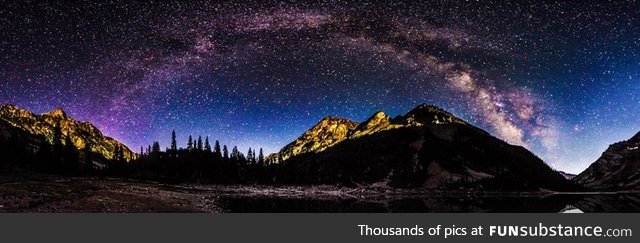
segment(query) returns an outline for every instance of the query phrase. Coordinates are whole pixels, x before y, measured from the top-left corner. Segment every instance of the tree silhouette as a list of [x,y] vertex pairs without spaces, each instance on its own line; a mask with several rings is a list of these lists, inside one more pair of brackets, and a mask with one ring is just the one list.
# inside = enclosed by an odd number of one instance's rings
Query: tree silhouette
[[220,158],[222,157],[219,141],[217,140],[215,141],[214,150],[214,154],[216,158]]
[[[87,141],[84,150],[83,148],[83,152],[85,156],[85,173],[89,174],[89,175],[93,174],[93,156],[92,147],[91,143]],[[142,151],[142,146],[141,148],[141,153]]]
[[4,158],[8,156],[9,151],[7,151],[7,147],[8,145],[5,140],[4,137],[0,136],[0,170],[2,169],[4,164],[8,162],[7,158]]
[[56,123],[53,130],[52,145],[53,145],[52,158],[53,166],[51,166],[60,172],[63,167],[63,162],[64,146],[62,142],[63,140],[63,135],[59,123]]
[[210,145],[208,135],[205,139],[205,145],[204,147],[206,152],[210,153],[212,150]]
[[[125,172],[126,168],[126,161],[124,157],[123,148],[119,147],[121,146],[115,145],[114,148],[113,155],[114,153],[113,159],[109,168],[111,172],[111,173],[119,175]],[[156,141],[153,147],[154,151],[157,145],[159,151],[159,145]]]
[[239,158],[239,151],[237,147],[238,146],[234,146],[232,149],[231,155],[231,159],[238,160]]
[[116,145],[115,147],[114,145],[113,157],[113,161],[118,161],[120,152],[120,147]]
[[225,159],[229,159],[229,153],[228,149],[226,145],[224,145],[223,148],[223,158]]
[[247,153],[247,159],[249,163],[253,163],[252,159],[253,157],[253,152],[250,146]]
[[258,163],[261,165],[265,165],[264,157],[263,153],[263,149],[261,148],[260,147],[258,158]]
[[191,135],[189,135],[187,146],[187,150],[191,151],[192,149],[193,151],[193,140]]
[[198,151],[202,151],[203,149],[203,142],[201,136],[199,136],[197,142],[197,149]]
[[65,140],[63,156],[63,173],[68,174],[73,174],[77,172],[78,156],[78,152],[70,137],[71,136],[66,136]]
[[[157,142],[154,142],[151,150],[152,153],[160,153],[160,146],[159,142],[155,141]],[[122,152],[118,150],[116,150],[119,152]]]
[[170,149],[175,152],[176,150],[177,152],[177,143],[175,130],[172,131],[171,141],[171,145]]
[[53,156],[52,151],[52,146],[50,142],[45,139],[43,139],[40,146],[38,153],[36,157],[37,161],[36,168],[43,171],[49,172],[53,172],[55,165],[55,161],[52,161]]

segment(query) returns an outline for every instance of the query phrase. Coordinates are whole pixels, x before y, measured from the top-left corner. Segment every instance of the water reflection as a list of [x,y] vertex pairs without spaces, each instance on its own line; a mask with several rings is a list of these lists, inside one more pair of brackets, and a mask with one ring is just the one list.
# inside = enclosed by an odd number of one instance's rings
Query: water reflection
[[575,213],[584,213],[583,211],[576,207],[572,205],[567,205],[564,209],[559,212],[562,213],[570,213],[568,214]]
[[640,194],[619,194],[617,195],[593,195],[584,197],[577,201],[575,204],[576,207],[581,209],[585,212],[590,213],[607,213],[611,212],[620,213],[629,213],[633,212],[636,213],[640,212]]
[[229,212],[312,212],[325,213],[368,212],[415,213],[419,212],[436,213],[443,213],[447,212],[460,213],[470,212],[477,213],[493,213],[514,212],[535,213],[550,212],[577,213],[640,212],[640,194],[588,195],[563,194],[541,197],[499,197],[461,198],[446,197],[436,198],[414,197],[383,199],[378,200],[349,198],[335,199],[288,198],[276,197],[257,197],[229,196],[222,198],[222,207]]

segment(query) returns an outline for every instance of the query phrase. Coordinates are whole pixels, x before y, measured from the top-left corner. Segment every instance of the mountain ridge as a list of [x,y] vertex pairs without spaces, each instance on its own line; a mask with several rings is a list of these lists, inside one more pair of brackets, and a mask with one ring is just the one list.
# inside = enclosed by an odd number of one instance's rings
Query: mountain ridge
[[334,144],[339,142],[347,138],[349,131],[353,130],[360,123],[344,118],[329,116],[325,116],[316,124],[306,131],[295,140],[285,146],[277,153],[268,156],[267,159],[275,162],[285,160],[296,155],[311,152],[319,152]]
[[[270,161],[281,163],[291,171],[297,171],[290,182],[294,184],[334,183],[351,185],[356,184],[364,184],[399,187],[448,188],[470,187],[493,190],[535,190],[539,189],[564,190],[576,189],[575,185],[553,169],[524,147],[509,144],[437,107],[421,104],[403,115],[391,119],[383,112],[376,112],[365,121],[352,128],[342,139],[322,142],[326,146],[320,150],[311,149],[292,155],[281,161]],[[304,144],[308,131],[290,144]],[[319,122],[312,129],[320,128],[323,123]],[[323,138],[312,138],[318,140]]]
[[[61,108],[57,108],[51,111],[38,115],[28,110],[20,108],[12,104],[4,104],[0,106],[0,120],[11,126],[11,128],[19,130],[34,136],[41,136],[52,144],[54,129],[58,125],[64,138],[69,137],[74,146],[79,149],[84,149],[90,142],[92,152],[100,155],[107,159],[114,159],[114,152],[116,147],[121,148],[124,158],[127,160],[135,159],[137,155],[130,150],[127,146],[110,137],[106,136],[96,127],[89,122],[81,121],[77,121],[67,115],[67,113]],[[33,147],[38,147],[40,144],[34,144]]]
[[605,150],[599,158],[586,169],[574,178],[575,181],[591,189],[604,190],[640,190],[640,132],[639,132],[627,140],[612,144]]
[[[332,116],[326,116],[292,142],[286,145],[279,151],[268,156],[266,160],[276,163],[283,161],[293,156],[311,152],[320,152],[327,148],[335,145],[347,139],[352,139],[387,130],[407,127],[422,126],[426,124],[440,124],[457,123],[463,125],[469,125],[468,123],[456,117],[452,114],[438,107],[423,103],[415,107],[405,114],[392,118],[382,111],[377,111],[363,122],[360,123],[344,118]],[[332,135],[319,132],[320,129],[329,132],[333,129],[327,126],[335,125],[324,121],[328,119],[343,124],[347,130],[342,129],[338,134],[333,134],[337,137],[332,137]],[[316,142],[323,145],[300,148]],[[314,134],[319,135],[319,137],[313,137]],[[322,140],[326,137],[330,137],[330,139]],[[309,138],[314,141],[308,141]]]

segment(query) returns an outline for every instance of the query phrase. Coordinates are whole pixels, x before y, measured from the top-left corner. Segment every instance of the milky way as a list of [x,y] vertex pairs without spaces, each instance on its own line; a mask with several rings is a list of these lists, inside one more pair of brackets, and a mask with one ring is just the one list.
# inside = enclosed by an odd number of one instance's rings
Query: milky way
[[603,3],[492,1],[450,3],[445,1],[417,3],[413,1],[386,3],[355,1],[266,2],[262,1],[132,3],[127,1],[64,3],[38,2],[4,2],[0,15],[0,103],[13,103],[36,112],[45,112],[60,106],[75,118],[92,122],[107,134],[135,149],[157,140],[167,147],[171,130],[175,129],[183,145],[189,134],[206,136],[243,149],[261,147],[270,153],[289,142],[327,114],[362,121],[379,109],[398,116],[422,102],[439,106],[509,142],[530,149],[555,168],[577,173],[596,159],[608,144],[631,137],[640,127],[640,8],[634,0]]

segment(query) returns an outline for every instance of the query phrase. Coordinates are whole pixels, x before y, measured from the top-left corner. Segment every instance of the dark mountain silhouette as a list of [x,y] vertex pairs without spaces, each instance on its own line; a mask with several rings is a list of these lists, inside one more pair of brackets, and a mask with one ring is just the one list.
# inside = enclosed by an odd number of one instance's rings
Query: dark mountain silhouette
[[298,139],[269,158],[285,158],[289,153],[292,144],[308,144],[310,140],[317,144],[326,144],[320,151],[312,148],[301,150],[291,158],[281,161],[290,172],[286,178],[292,183],[313,183],[370,184],[383,186],[437,188],[461,188],[474,187],[490,190],[536,190],[542,188],[557,190],[568,190],[576,188],[574,184],[552,169],[540,159],[523,147],[511,145],[437,107],[422,104],[404,115],[391,119],[382,112],[378,112],[366,121],[340,134],[340,140],[330,136],[313,137],[309,134],[323,134],[312,131],[325,131],[337,124],[327,123],[325,118]]
[[592,164],[584,171],[574,178],[575,181],[589,188],[601,190],[640,190],[640,132],[628,140],[616,143],[609,146],[607,150],[603,153],[601,157]]
[[404,187],[408,188],[501,190],[510,191],[547,189],[556,190],[576,190],[576,186],[523,147],[511,145],[437,107],[421,104],[404,115],[393,118],[379,111],[362,123],[334,117],[326,117],[279,152],[266,158],[252,148],[244,156],[235,146],[230,152],[226,145],[221,149],[217,141],[212,149],[209,138],[200,136],[195,140],[191,139],[187,148],[177,148],[173,132],[171,148],[161,152],[159,143],[155,142],[138,156],[120,143],[105,136],[91,124],[70,119],[61,109],[40,115],[9,105],[0,107],[0,148],[25,152],[11,153],[13,158],[0,158],[4,161],[16,160],[31,161],[35,168],[42,168],[37,163],[50,160],[59,165],[57,170],[45,170],[64,174],[68,170],[78,171],[77,161],[92,163],[93,158],[101,158],[110,175],[185,180],[205,181],[217,183],[283,184],[306,185],[314,184],[365,185],[376,187]]

